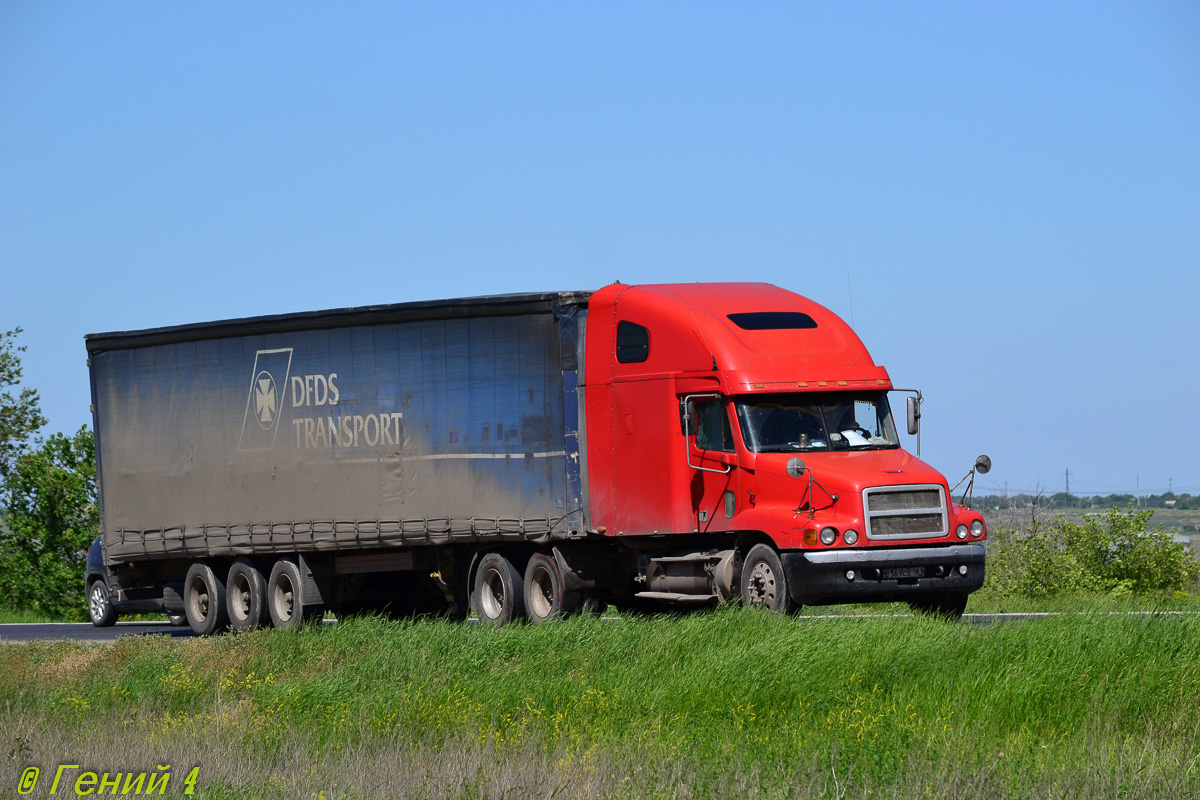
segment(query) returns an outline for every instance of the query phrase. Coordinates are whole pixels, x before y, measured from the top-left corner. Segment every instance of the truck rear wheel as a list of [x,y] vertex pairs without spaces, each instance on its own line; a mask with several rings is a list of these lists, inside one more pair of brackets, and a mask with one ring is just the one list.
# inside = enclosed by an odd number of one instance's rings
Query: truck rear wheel
[[791,597],[780,558],[773,548],[765,544],[755,544],[748,553],[743,563],[740,585],[740,590],[743,606],[762,608],[781,613],[794,613],[801,608]]
[[225,629],[229,623],[226,612],[225,585],[209,564],[201,561],[192,564],[186,575],[184,586],[184,600],[185,612],[189,625],[197,635],[205,636],[213,634]]
[[289,558],[280,558],[274,565],[267,583],[267,605],[271,621],[275,628],[283,630],[297,628],[307,620],[318,621],[322,618],[324,610],[322,606],[313,606],[305,607],[303,603],[303,581],[298,564]]
[[580,598],[578,594],[566,592],[564,586],[565,582],[559,566],[551,554],[536,553],[530,559],[524,574],[525,610],[531,622],[538,624],[554,618],[566,616],[578,607]]
[[472,598],[472,605],[483,624],[500,625],[508,623],[523,616],[525,612],[523,581],[522,577],[508,557],[496,552],[489,552],[483,556],[477,567]]
[[237,631],[248,631],[253,630],[269,620],[266,604],[266,582],[258,568],[247,558],[238,558],[230,568],[226,583],[227,605],[228,616],[233,629]]

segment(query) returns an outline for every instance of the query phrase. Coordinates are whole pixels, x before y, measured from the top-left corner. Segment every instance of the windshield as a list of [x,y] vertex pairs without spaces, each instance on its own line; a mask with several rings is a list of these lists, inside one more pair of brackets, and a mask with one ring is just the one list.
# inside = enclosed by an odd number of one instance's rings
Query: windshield
[[855,393],[851,392],[832,393],[798,393],[745,396],[734,398],[738,419],[746,445],[752,452],[802,452],[840,450],[894,449],[899,445],[886,394],[882,392]]

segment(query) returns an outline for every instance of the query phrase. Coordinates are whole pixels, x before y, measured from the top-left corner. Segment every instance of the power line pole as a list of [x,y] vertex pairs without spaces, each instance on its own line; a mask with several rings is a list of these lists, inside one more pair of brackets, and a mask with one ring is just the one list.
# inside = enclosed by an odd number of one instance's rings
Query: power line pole
[[1065,492],[1067,495],[1071,495],[1070,484],[1070,476],[1069,467],[1065,471]]

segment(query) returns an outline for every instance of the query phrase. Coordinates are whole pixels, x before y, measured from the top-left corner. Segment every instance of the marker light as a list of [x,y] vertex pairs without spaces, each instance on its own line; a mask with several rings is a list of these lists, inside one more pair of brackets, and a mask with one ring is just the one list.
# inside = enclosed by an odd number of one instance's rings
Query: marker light
[[831,545],[836,541],[837,535],[837,530],[832,527],[825,527],[820,532],[820,540],[825,545]]
[[957,526],[956,532],[958,539],[966,539],[968,535],[968,526],[961,524]]
[[855,578],[855,574],[854,570],[847,570],[846,575],[846,579],[849,581],[853,581]]
[[966,575],[968,570],[967,565],[960,565],[958,569],[960,575]]

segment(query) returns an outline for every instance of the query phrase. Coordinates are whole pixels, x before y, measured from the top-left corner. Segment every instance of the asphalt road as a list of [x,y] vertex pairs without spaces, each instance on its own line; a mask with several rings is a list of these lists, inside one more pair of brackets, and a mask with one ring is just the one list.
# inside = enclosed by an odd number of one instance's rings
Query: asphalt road
[[67,640],[91,642],[109,642],[121,637],[145,634],[178,637],[190,637],[194,636],[189,627],[173,627],[166,620],[154,622],[119,622],[108,628],[98,628],[89,623],[62,623],[6,624],[0,625],[0,642],[9,643],[37,640]]
[[[119,622],[110,628],[97,628],[87,623],[0,624],[0,643],[14,643],[36,640],[50,641],[63,640],[90,642],[110,642],[125,636],[146,635],[170,636],[176,638],[189,638],[195,636],[188,627],[173,627],[167,621],[155,622]],[[1018,622],[1052,616],[1059,616],[1061,612],[1042,612],[1035,613],[965,614],[958,624],[984,626],[1007,622]],[[849,621],[885,617],[902,617],[908,614],[862,614],[858,615],[835,614],[831,615],[814,615],[799,617],[799,621],[819,619],[837,619]],[[1111,612],[1127,616],[1182,615],[1197,612]],[[334,625],[334,621],[328,620],[323,624]],[[474,624],[476,620],[470,620],[467,624]],[[604,617],[611,620],[616,617]]]

